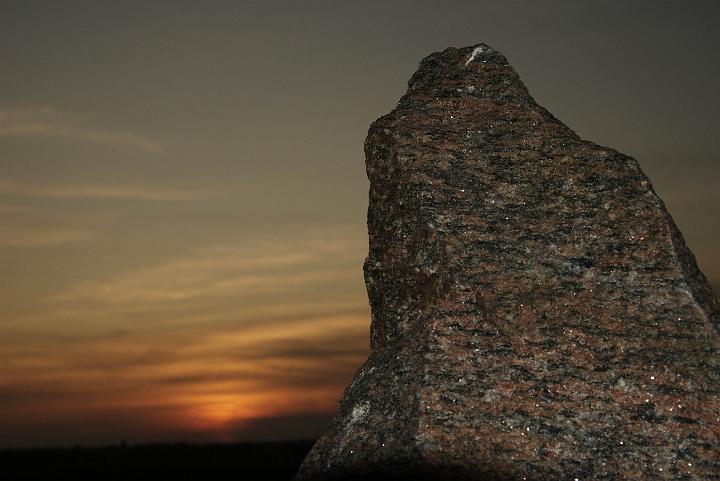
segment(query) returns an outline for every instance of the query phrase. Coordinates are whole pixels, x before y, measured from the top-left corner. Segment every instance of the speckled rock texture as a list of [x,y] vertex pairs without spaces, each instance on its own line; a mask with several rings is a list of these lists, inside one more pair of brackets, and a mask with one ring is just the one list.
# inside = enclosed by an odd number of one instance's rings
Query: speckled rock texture
[[372,313],[371,354],[343,395],[337,417],[306,458],[297,480],[400,479],[535,480],[720,480],[720,306],[668,212],[634,159],[581,138],[535,102],[504,56],[484,44],[436,53],[424,58],[395,109],[372,124],[365,145],[367,172],[370,182],[368,225],[370,246],[364,269]]

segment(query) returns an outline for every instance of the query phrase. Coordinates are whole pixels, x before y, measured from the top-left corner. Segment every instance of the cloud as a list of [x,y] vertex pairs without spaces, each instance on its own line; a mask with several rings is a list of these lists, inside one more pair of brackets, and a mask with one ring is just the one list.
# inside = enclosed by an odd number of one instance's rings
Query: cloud
[[56,138],[107,145],[118,146],[132,148],[155,154],[162,154],[166,152],[165,148],[158,142],[144,136],[120,130],[105,129],[89,126],[87,122],[75,116],[49,108],[21,108],[19,109],[6,109],[0,110],[0,137],[23,138]]
[[22,247],[26,248],[51,246],[89,240],[97,236],[94,232],[69,228],[57,227],[27,226],[2,224],[0,227],[0,247]]
[[[124,413],[133,411],[153,413],[178,430],[212,433],[218,439],[236,440],[243,437],[241,431],[254,431],[248,424],[255,418],[272,418],[302,411],[331,413],[335,408],[339,394],[368,354],[367,317],[330,316],[276,327],[253,326],[249,328],[240,325],[232,330],[213,330],[143,334],[127,333],[66,342],[39,339],[31,346],[13,343],[0,345],[0,359],[12,360],[0,366],[0,427],[17,416],[30,424],[52,412],[56,418],[85,410],[90,413],[98,411]],[[76,432],[80,438],[86,435],[82,423]],[[133,435],[118,429],[120,437],[128,438]],[[293,433],[278,430],[277,437],[288,436]],[[149,434],[158,428],[151,425]],[[295,427],[302,431],[302,423]]]
[[[39,247],[59,245],[89,240],[97,237],[96,233],[86,228],[79,228],[60,225],[65,222],[44,215],[40,209],[26,205],[6,203],[0,205],[0,248],[5,247]],[[39,199],[70,200],[79,199],[96,200],[100,199],[160,202],[170,202],[187,201],[205,195],[198,191],[149,188],[138,188],[119,186],[85,185],[65,186],[53,185],[23,184],[9,180],[0,180],[0,195],[15,202],[19,199]]]
[[234,438],[241,440],[266,441],[277,441],[293,439],[317,439],[330,424],[335,412],[315,412],[311,411],[251,419],[237,424],[234,428]]
[[[362,261],[366,246],[364,233],[345,229],[328,229],[248,242],[210,246],[143,268],[77,283],[42,303],[32,315],[0,324],[0,427],[16,418],[30,424],[51,414],[61,418],[86,409],[90,413],[147,412],[178,432],[199,433],[214,439],[233,440],[253,435],[262,427],[299,413],[332,413],[339,395],[369,353],[369,311],[362,283]],[[278,437],[313,431],[315,424],[299,420],[290,431],[277,430]],[[129,439],[120,427],[112,432]],[[159,432],[157,426],[148,426],[148,433]]]
[[0,204],[0,213],[11,214],[33,214],[37,212],[35,208],[28,206],[23,205],[7,204]]
[[155,442],[175,442],[185,440],[198,443],[216,441],[218,437],[206,431],[184,429],[176,421],[183,411],[172,403],[149,406],[109,406],[101,400],[93,404],[80,401],[71,406],[60,401],[54,405],[44,405],[42,410],[31,410],[33,399],[28,397],[26,405],[13,408],[0,418],[0,448],[35,447],[41,446],[98,445],[116,444],[125,441],[136,443]]
[[49,184],[43,185],[23,183],[3,179],[0,183],[0,195],[19,197],[58,199],[105,199],[128,200],[159,201],[183,201],[197,198],[206,194],[201,191],[161,189],[163,188],[104,185],[89,185],[85,184],[67,185],[55,185]]
[[109,305],[126,306],[136,309],[140,306],[154,307],[160,303],[181,303],[205,299],[214,299],[231,296],[244,298],[273,295],[278,296],[285,292],[290,294],[308,290],[309,286],[332,284],[361,279],[361,266],[364,252],[356,238],[330,233],[321,233],[289,240],[291,244],[265,241],[254,245],[230,245],[209,247],[156,266],[126,272],[104,281],[93,280],[81,283],[54,297],[54,301],[92,301]]

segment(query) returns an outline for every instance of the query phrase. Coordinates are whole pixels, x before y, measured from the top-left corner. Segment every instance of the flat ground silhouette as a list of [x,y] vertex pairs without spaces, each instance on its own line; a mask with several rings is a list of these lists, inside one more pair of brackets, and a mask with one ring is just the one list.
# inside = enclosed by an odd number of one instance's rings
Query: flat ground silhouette
[[256,481],[289,481],[294,475],[314,441],[303,441],[197,445],[180,443],[176,444],[124,445],[106,447],[92,447],[9,449],[0,451],[0,478],[7,481],[82,480],[122,481],[159,480],[181,481],[186,480],[209,481],[231,480]]

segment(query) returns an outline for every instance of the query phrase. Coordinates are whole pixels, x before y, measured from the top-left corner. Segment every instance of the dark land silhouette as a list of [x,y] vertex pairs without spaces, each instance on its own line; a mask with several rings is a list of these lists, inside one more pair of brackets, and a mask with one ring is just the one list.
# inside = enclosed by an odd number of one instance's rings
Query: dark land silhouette
[[232,480],[253,481],[289,481],[295,474],[300,464],[314,442],[310,440],[281,442],[248,442],[232,444],[208,444],[198,445],[182,443],[170,444],[122,445],[100,447],[39,448],[7,449],[0,451],[0,479],[7,481],[81,480],[118,481],[166,480],[175,481],[187,480],[208,481]]

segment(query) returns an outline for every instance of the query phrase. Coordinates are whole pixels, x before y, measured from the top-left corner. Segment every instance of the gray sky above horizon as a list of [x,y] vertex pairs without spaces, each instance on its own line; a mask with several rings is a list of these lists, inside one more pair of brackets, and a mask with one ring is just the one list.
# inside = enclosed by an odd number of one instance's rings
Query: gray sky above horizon
[[365,224],[368,185],[364,170],[363,141],[370,123],[393,108],[422,57],[447,47],[486,43],[505,54],[537,101],[583,137],[636,157],[667,206],[711,284],[720,289],[720,148],[719,4],[711,1],[396,1],[392,2],[270,1],[0,1],[0,414],[0,446],[170,440],[230,440],[313,436],[322,427],[344,387],[367,353],[369,317],[361,269],[367,246]]

